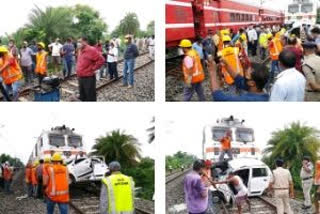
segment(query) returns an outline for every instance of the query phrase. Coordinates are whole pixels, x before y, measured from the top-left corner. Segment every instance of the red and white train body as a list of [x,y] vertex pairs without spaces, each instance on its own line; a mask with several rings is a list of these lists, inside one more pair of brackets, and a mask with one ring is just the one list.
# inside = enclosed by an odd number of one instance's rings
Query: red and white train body
[[244,4],[242,0],[166,0],[166,48],[176,46],[181,39],[192,39],[197,35],[204,37],[206,36],[209,29],[214,31],[226,28],[232,29],[236,31],[240,28],[258,24],[263,25],[280,25],[284,23],[285,16],[283,12],[260,7],[257,3],[259,1],[252,1],[252,3],[247,0]]

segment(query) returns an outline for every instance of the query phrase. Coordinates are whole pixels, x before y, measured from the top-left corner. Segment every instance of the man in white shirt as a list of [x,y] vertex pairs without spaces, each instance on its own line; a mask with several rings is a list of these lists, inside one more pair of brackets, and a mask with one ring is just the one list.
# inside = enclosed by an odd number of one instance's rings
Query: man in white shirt
[[306,82],[305,78],[300,72],[295,69],[296,59],[296,54],[288,50],[284,50],[279,54],[280,67],[283,71],[277,76],[274,84],[271,91],[270,101],[287,101],[300,102],[304,101],[304,97]]
[[58,37],[53,44],[52,42],[50,45],[48,45],[50,52],[51,50],[52,61],[54,68],[55,73],[57,73],[60,65],[61,63],[61,50],[63,46],[59,41],[60,41]]
[[253,27],[254,26],[250,26],[250,28],[248,32],[248,42],[249,48],[251,51],[252,56],[256,56],[257,47],[258,39],[258,35],[256,31]]
[[109,73],[110,77],[110,80],[115,79],[113,78],[118,79],[117,65],[118,57],[118,49],[115,45],[114,42],[111,42],[107,58],[108,68]]

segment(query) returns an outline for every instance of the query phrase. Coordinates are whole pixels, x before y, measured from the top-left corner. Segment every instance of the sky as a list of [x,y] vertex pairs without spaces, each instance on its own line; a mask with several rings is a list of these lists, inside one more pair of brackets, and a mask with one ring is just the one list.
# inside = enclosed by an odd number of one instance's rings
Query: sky
[[262,150],[266,147],[266,143],[270,138],[272,132],[283,128],[292,122],[296,121],[300,121],[308,125],[316,128],[320,130],[320,121],[318,117],[318,109],[317,105],[303,103],[302,105],[298,103],[291,104],[283,103],[275,104],[271,103],[265,104],[234,104],[226,103],[228,104],[197,105],[193,105],[192,109],[184,107],[183,108],[179,107],[170,106],[161,119],[163,134],[161,134],[161,142],[165,142],[167,146],[164,150],[166,155],[171,155],[179,151],[181,151],[198,156],[200,159],[202,156],[202,132],[204,126],[214,124],[216,120],[225,117],[232,115],[236,118],[244,119],[247,126],[254,128],[257,146]]
[[[25,164],[29,157],[35,144],[36,138],[40,135],[42,131],[51,129],[51,127],[65,125],[75,129],[75,132],[83,135],[83,140],[86,150],[89,151],[94,144],[96,138],[103,136],[108,132],[117,129],[126,130],[126,133],[135,136],[141,144],[142,155],[155,158],[155,144],[148,144],[148,133],[145,131],[151,126],[150,122],[154,116],[152,111],[147,109],[133,107],[138,105],[131,104],[129,109],[127,105],[101,104],[81,104],[81,108],[76,104],[47,104],[25,104],[21,105],[17,104],[10,105],[2,104],[0,109],[4,112],[1,116],[0,121],[0,154],[5,153],[20,158]],[[135,109],[133,114],[130,109]]]
[[[32,8],[36,5],[42,8],[49,6],[73,6],[77,4],[84,4],[89,5],[99,11],[100,15],[109,26],[109,32],[111,32],[118,24],[123,17],[129,12],[133,12],[137,13],[140,23],[142,29],[146,29],[149,22],[155,19],[154,12],[156,8],[153,1],[147,0],[118,0],[114,1],[96,0],[10,0],[6,1],[4,9],[0,14],[1,19],[0,26],[0,36],[6,32],[10,34],[14,32],[19,28],[25,25],[28,21],[28,16]],[[8,8],[14,8],[14,12],[13,12]]]

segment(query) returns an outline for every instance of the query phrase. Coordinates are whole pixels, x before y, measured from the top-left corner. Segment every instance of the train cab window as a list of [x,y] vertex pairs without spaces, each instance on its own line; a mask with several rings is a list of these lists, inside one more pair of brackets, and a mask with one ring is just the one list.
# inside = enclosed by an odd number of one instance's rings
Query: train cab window
[[267,175],[267,169],[265,168],[253,168],[252,171],[252,176],[253,178],[258,177],[266,177]]
[[65,146],[65,139],[63,135],[50,135],[49,138],[49,144],[53,146],[60,147]]
[[79,136],[69,136],[68,139],[68,146],[77,148],[78,147],[82,147],[82,138]]
[[226,127],[213,127],[212,130],[212,136],[213,140],[218,141],[219,141],[225,136],[227,131],[231,130],[230,128]]
[[311,3],[304,3],[306,4],[302,4],[301,7],[301,12],[304,13],[309,13],[313,11],[313,4]]
[[236,140],[240,142],[245,142],[245,143],[249,142],[253,142],[254,140],[254,134],[253,129],[245,128],[237,128],[236,131]]

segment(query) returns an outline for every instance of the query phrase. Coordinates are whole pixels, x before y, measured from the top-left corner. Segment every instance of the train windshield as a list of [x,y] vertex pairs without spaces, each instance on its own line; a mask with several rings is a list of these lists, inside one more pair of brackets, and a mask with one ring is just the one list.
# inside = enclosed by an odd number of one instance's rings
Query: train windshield
[[212,134],[213,140],[218,141],[219,141],[227,134],[225,133],[231,129],[227,127],[226,127],[213,127],[212,130]]
[[79,136],[69,136],[68,139],[68,145],[71,147],[82,147],[82,138]]
[[237,128],[236,131],[236,140],[240,142],[253,142],[254,140],[254,133],[253,129],[245,128]]
[[301,12],[304,13],[309,13],[313,11],[313,4],[311,3],[304,3],[306,4],[302,4],[301,8]]
[[299,5],[297,4],[292,4],[288,6],[288,12],[291,13],[298,13],[299,11]]
[[49,144],[54,146],[61,147],[61,146],[65,146],[65,139],[63,135],[50,135],[49,138]]

